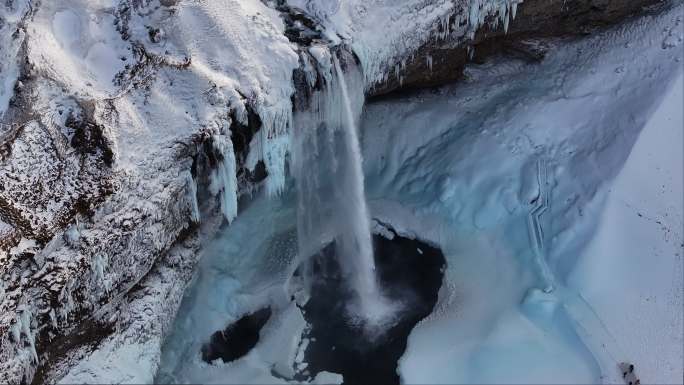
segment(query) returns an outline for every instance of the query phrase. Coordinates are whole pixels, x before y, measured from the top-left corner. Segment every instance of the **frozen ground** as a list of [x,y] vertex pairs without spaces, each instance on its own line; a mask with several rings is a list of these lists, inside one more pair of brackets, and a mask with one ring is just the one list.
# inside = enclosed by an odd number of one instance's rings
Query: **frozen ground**
[[[681,15],[681,7],[662,17],[647,17],[605,33],[553,50],[539,67],[509,62],[470,68],[471,83],[369,105],[364,134],[368,188],[375,216],[441,245],[449,264],[437,311],[414,330],[399,369],[406,383],[597,383],[620,383],[618,361],[633,361],[644,382],[681,382],[682,279],[681,272],[682,234],[681,171],[681,82]],[[645,196],[625,184],[637,180],[653,195]],[[630,228],[641,210],[646,222]],[[549,286],[557,287],[551,295],[539,290]],[[622,168],[636,140],[635,152]],[[629,214],[630,222],[618,218]]]
[[[363,130],[366,182],[373,216],[388,222],[407,235],[414,235],[440,245],[449,265],[435,312],[414,329],[398,370],[405,383],[621,383],[618,362],[633,361],[643,382],[674,383],[682,380],[682,62],[681,6],[662,15],[650,15],[580,41],[549,42],[552,49],[543,63],[536,65],[502,59],[468,69],[469,82],[367,105]],[[298,367],[300,336],[305,324],[297,309],[289,305],[284,290],[296,250],[293,199],[287,196],[277,199],[256,198],[205,252],[194,284],[185,299],[165,348],[157,380],[176,382],[282,383]],[[201,344],[229,322],[270,302],[277,310],[253,352],[231,363],[204,363],[200,357]]]
[[[684,84],[681,72],[671,86],[663,101],[641,132],[624,166],[607,193],[605,206],[598,220],[599,224],[594,236],[569,276],[569,285],[577,290],[591,304],[609,329],[618,337],[622,351],[626,356],[638,358],[640,376],[647,381],[657,383],[676,383],[682,381],[682,351],[684,344],[682,340],[682,282],[683,226],[682,219],[684,190],[682,180],[684,159],[682,159]],[[612,276],[618,279],[605,279]]]

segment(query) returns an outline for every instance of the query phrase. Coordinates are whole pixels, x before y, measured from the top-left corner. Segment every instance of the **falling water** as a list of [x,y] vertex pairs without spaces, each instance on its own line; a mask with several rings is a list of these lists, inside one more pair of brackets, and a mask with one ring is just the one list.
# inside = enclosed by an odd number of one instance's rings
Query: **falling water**
[[354,114],[344,74],[341,69],[338,58],[333,55],[333,60],[336,77],[338,81],[344,107],[343,138],[343,148],[348,162],[348,166],[342,184],[345,191],[339,204],[342,208],[341,215],[342,228],[337,238],[338,254],[342,259],[341,264],[346,267],[348,273],[353,281],[352,285],[360,296],[362,310],[367,315],[375,309],[371,309],[372,302],[377,302],[379,296],[375,274],[375,267],[371,234],[369,214],[365,198],[362,160],[357,133],[356,120],[361,112]]
[[[363,106],[363,84],[361,72],[351,64],[347,66],[348,78],[343,71],[338,58],[333,55],[327,67],[331,73],[325,88],[313,94],[308,109],[297,114],[295,121],[295,130],[293,169],[298,189],[298,232],[300,257],[307,258],[319,251],[327,242],[335,241],[336,253],[343,275],[356,299],[348,312],[367,321],[378,321],[389,312],[377,285],[369,214],[365,198],[362,162],[356,124]],[[312,269],[304,270],[305,280],[314,279]]]

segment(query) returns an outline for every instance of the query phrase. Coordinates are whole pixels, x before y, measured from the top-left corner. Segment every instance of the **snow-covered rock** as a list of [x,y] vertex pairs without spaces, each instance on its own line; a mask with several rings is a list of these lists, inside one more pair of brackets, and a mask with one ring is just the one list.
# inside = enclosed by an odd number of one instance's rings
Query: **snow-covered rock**
[[[190,276],[183,272],[167,286],[154,282],[154,274],[161,274],[169,251],[198,221],[198,210],[208,216],[208,222],[222,211],[230,221],[237,213],[237,157],[243,162],[250,148],[244,146],[234,155],[230,139],[247,128],[258,135],[255,145],[270,177],[266,181],[267,190],[277,192],[284,186],[286,139],[291,113],[292,71],[299,63],[295,50],[284,35],[279,13],[258,1],[200,2],[180,4],[166,1],[71,1],[59,2],[13,2],[1,5],[2,61],[0,180],[0,215],[3,221],[0,257],[3,292],[0,303],[0,382],[31,381],[38,367],[41,376],[67,352],[79,347],[69,345],[80,334],[88,334],[88,323],[99,323],[103,330],[115,324],[120,304],[133,306],[132,289],[141,286],[151,292],[147,300],[162,301],[162,309],[154,313],[168,323],[176,311],[170,298],[179,298]],[[193,251],[180,260],[190,272],[196,258]],[[145,348],[158,351],[164,335],[160,332],[153,335],[157,343]],[[257,111],[260,127],[250,127],[250,111]],[[40,247],[16,249],[19,242],[34,242]],[[219,183],[213,198],[210,178]],[[246,179],[241,189],[252,191]]]

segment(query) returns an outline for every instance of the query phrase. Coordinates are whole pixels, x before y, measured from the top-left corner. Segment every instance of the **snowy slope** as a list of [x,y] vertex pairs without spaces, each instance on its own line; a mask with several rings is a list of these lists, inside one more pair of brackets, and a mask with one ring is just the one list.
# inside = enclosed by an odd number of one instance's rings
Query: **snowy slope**
[[[681,329],[681,295],[681,275],[664,270],[680,266],[677,222],[681,216],[681,208],[663,202],[645,206],[656,212],[658,207],[666,207],[672,222],[644,247],[662,250],[662,267],[643,278],[651,282],[633,286],[631,273],[647,262],[646,254],[632,254],[641,261],[630,268],[615,269],[608,287],[605,269],[584,278],[583,271],[611,263],[585,249],[596,231],[613,178],[620,174],[632,146],[681,70],[682,23],[680,6],[661,16],[653,15],[579,41],[552,41],[548,58],[538,66],[509,61],[469,67],[469,83],[367,105],[364,139],[368,189],[374,215],[408,233],[439,243],[447,258],[448,267],[436,312],[414,329],[399,368],[403,381],[410,383],[498,382],[521,383],[620,383],[619,361],[634,362],[644,382],[666,382],[681,377],[680,339],[671,334]],[[675,157],[662,166],[666,189],[674,195],[682,180]],[[658,292],[657,305],[635,307],[635,301]],[[608,288],[614,285],[615,289],[631,287],[639,296],[622,296]],[[671,151],[681,153],[681,141],[673,133]],[[612,251],[623,246],[595,241]],[[550,295],[541,290],[551,286],[556,288]],[[670,103],[683,103],[676,95]],[[663,283],[653,285],[656,274]],[[634,51],[640,52],[639,60],[634,60]]]
[[637,363],[638,375],[652,383],[679,383],[683,374],[682,308],[684,236],[683,232],[684,194],[682,175],[684,175],[682,151],[684,124],[682,106],[684,99],[683,77],[681,72],[670,86],[665,98],[641,132],[624,166],[609,189],[594,237],[580,257],[569,278],[569,285],[578,291],[593,307],[619,341],[622,351]]

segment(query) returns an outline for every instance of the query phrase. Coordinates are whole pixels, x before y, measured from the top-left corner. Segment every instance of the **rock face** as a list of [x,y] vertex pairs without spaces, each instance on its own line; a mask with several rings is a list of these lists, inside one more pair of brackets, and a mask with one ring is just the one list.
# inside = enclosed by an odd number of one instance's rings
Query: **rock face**
[[[0,383],[51,382],[67,374],[65,381],[109,381],[106,370],[98,372],[88,363],[99,360],[118,365],[122,350],[140,347],[141,375],[128,378],[132,382],[151,381],[158,363],[159,349],[198,258],[199,244],[216,230],[224,216],[229,223],[237,212],[237,198],[261,187],[271,195],[284,189],[293,104],[304,106],[317,75],[310,61],[329,49],[325,46],[347,42],[364,68],[368,95],[379,95],[404,87],[428,86],[458,78],[470,45],[475,47],[476,56],[500,45],[535,56],[526,39],[539,36],[558,36],[617,21],[655,1],[600,0],[511,2],[443,0],[436,2],[413,0],[398,5],[392,0],[381,0],[373,7],[360,0],[325,5],[317,1],[295,0],[263,3],[257,0],[231,0],[219,2],[184,2],[164,0],[120,0],[106,3],[77,0],[50,2],[11,0],[0,4]],[[508,35],[496,24],[508,23]],[[391,28],[381,35],[377,29]]]
[[395,64],[398,68],[382,81],[370,85],[369,96],[378,96],[404,88],[419,88],[435,86],[460,79],[463,75],[464,66],[471,61],[480,61],[487,56],[497,53],[503,53],[520,55],[529,60],[536,61],[543,59],[544,46],[540,46],[542,39],[556,37],[569,37],[591,33],[592,29],[617,23],[626,18],[644,11],[647,7],[664,3],[659,0],[576,0],[572,1],[556,0],[527,0],[519,3],[513,1],[511,7],[484,17],[485,22],[482,28],[468,32],[460,27],[469,9],[464,5],[456,6],[434,38],[421,45],[410,56]]
[[[177,2],[120,1],[110,5],[77,0],[54,3],[4,2],[0,9],[2,67],[0,82],[3,86],[0,113],[0,379],[4,383],[43,382],[61,377],[77,358],[88,355],[93,346],[116,348],[138,342],[159,346],[166,326],[171,322],[198,257],[199,229],[210,235],[220,224],[221,213],[230,221],[239,195],[253,191],[268,174],[279,174],[279,156],[291,109],[291,74],[298,61],[293,48],[284,35],[278,13],[260,4],[188,5],[180,16]],[[267,188],[277,191],[279,180],[266,180]],[[230,41],[226,34],[247,37]]]

